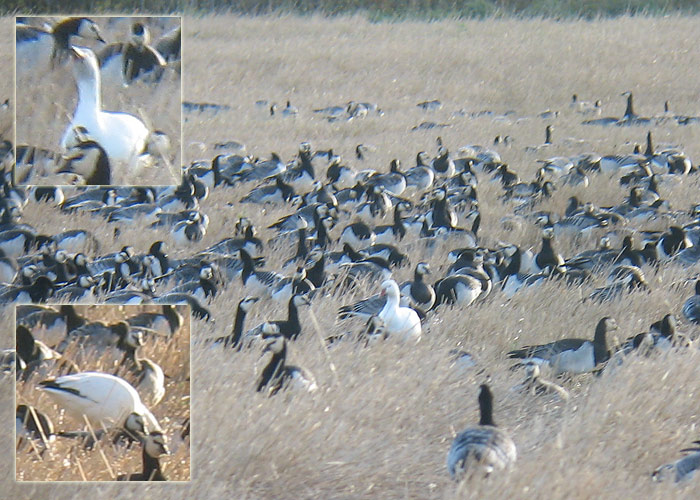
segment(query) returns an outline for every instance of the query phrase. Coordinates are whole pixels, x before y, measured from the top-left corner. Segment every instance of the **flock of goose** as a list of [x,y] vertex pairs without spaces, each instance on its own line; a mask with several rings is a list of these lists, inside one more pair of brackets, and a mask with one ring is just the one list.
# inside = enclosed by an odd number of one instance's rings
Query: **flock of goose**
[[[303,308],[310,315],[340,297],[362,297],[343,304],[324,339],[327,350],[342,342],[358,342],[368,349],[389,339],[412,346],[428,334],[448,307],[467,311],[495,301],[505,302],[553,280],[581,291],[584,303],[607,304],[651,290],[645,271],[668,268],[682,271],[695,291],[684,302],[673,305],[645,331],[614,345],[611,332],[626,330],[607,314],[591,327],[591,338],[567,338],[501,353],[527,373],[522,389],[533,396],[545,392],[567,402],[569,391],[545,375],[564,377],[603,372],[656,352],[695,348],[700,320],[700,203],[678,211],[663,193],[682,183],[698,184],[698,167],[679,146],[655,147],[652,132],[646,132],[646,148],[624,155],[603,152],[545,158],[525,177],[503,161],[495,145],[450,145],[438,137],[435,152],[409,151],[415,161],[406,169],[397,158],[386,169],[377,167],[359,144],[351,161],[303,142],[288,161],[273,152],[268,159],[226,152],[185,166],[179,187],[20,188],[12,184],[6,169],[0,209],[0,250],[3,254],[1,299],[7,302],[93,302],[122,304],[188,304],[194,321],[225,323],[229,318],[215,318],[209,306],[214,298],[240,296],[231,330],[195,340],[196,348],[229,350],[237,357],[263,351],[268,357],[251,392],[271,397],[287,391],[316,393],[323,384],[307,368],[287,362],[299,337],[315,334],[316,321],[300,321]],[[447,470],[453,478],[491,473],[514,464],[518,453],[516,440],[495,423],[492,389],[484,383],[479,390],[480,421],[456,435],[447,455]],[[152,464],[165,451],[162,431],[137,394],[110,377],[135,404],[91,417],[92,407],[76,407],[98,426],[110,424],[142,439],[145,471],[137,478],[161,474]],[[83,228],[45,235],[22,220],[28,203],[47,203],[60,219],[74,216],[94,220],[117,240],[128,225],[139,224],[146,245],[138,251],[130,244],[113,253],[102,253],[101,236]],[[530,248],[491,237],[482,225],[480,190],[499,190],[500,225],[507,231],[535,227],[541,234],[540,244]],[[588,104],[574,96],[570,109],[588,116],[584,124],[629,126],[633,137],[662,122],[634,114],[632,93],[625,93],[628,109],[622,117],[599,118],[600,103]],[[619,188],[616,204],[597,206],[583,195],[571,196],[563,214],[544,209],[555,192],[584,191],[598,177]],[[68,408],[76,406],[69,398],[92,388],[96,374],[84,372],[44,381],[40,386]],[[330,121],[355,119],[383,111],[369,103],[351,103],[315,110]],[[687,479],[700,464],[700,452],[693,448],[691,454],[652,473],[659,480],[672,471],[676,481]],[[286,317],[247,326],[246,318],[276,301],[287,305]],[[599,236],[600,246],[564,256],[557,249],[561,240],[583,242],[586,234]],[[219,227],[234,226],[232,233],[205,247],[211,216],[224,221]],[[272,116],[298,117],[299,112],[288,100],[286,108],[260,101]],[[696,117],[671,115],[666,117],[682,126],[696,124]],[[17,407],[18,422],[27,423],[29,413],[41,421],[40,413]],[[450,263],[434,270],[427,261],[430,253]],[[399,284],[395,276],[409,266],[414,278]],[[185,111],[204,111],[214,104],[187,103]],[[134,347],[134,341],[114,333],[112,343]],[[440,108],[438,100],[418,104],[427,111]],[[213,207],[210,200],[216,197],[233,201]],[[457,357],[469,360],[469,353],[456,351]],[[10,153],[3,165],[15,166]],[[52,312],[69,317],[64,307]],[[548,127],[546,144],[554,142]]]
[[[157,22],[154,17],[147,21],[135,21],[131,24],[129,39],[107,45],[97,24],[89,18],[66,18],[47,28],[18,22],[16,29],[17,53],[17,82],[24,88],[32,88],[46,83],[35,83],[38,77],[62,71],[68,66],[72,68],[77,90],[77,103],[71,119],[55,149],[45,149],[30,145],[19,145],[17,154],[16,182],[21,184],[96,185],[107,185],[119,182],[126,184],[138,184],[145,167],[166,168],[163,179],[170,179],[170,139],[162,131],[151,129],[151,124],[131,113],[102,109],[102,86],[121,88],[120,93],[126,95],[130,92],[129,86],[137,81],[154,86],[158,85],[166,71],[179,73],[181,36],[179,25],[164,34],[151,46],[149,25]],[[74,45],[79,40],[106,44],[101,50]],[[163,122],[161,118],[154,116],[150,118]]]

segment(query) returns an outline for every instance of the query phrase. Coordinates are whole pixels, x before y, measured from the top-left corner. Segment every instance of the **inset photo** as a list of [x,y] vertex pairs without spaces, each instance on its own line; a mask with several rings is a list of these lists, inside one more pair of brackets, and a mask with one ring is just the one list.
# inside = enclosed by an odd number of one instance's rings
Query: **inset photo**
[[154,17],[54,17],[18,16],[16,20],[15,96],[16,140],[14,182],[21,185],[176,185],[181,181],[181,111],[182,96],[181,59],[181,18],[176,16]]
[[18,304],[16,311],[16,481],[190,481],[190,310],[188,305],[59,305],[51,307]]

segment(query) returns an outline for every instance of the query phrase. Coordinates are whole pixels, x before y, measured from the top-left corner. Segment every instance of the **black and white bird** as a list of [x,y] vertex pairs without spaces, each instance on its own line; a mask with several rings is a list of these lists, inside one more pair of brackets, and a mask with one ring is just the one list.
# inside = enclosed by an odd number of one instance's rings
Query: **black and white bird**
[[110,374],[98,372],[82,372],[77,374],[69,375],[39,382],[39,389],[45,392],[70,414],[80,422],[84,422],[84,416],[93,429],[116,427],[137,434],[145,428],[148,433],[161,430],[160,425],[148,408],[143,404],[136,389],[122,378]]
[[105,43],[97,24],[89,18],[83,17],[68,17],[58,22],[52,27],[38,27],[17,23],[16,28],[16,54],[18,77],[18,81],[27,75],[37,71],[41,73],[58,66],[68,59],[72,42],[74,37],[89,40],[95,40]]
[[264,352],[271,352],[270,359],[261,373],[257,386],[257,392],[265,392],[270,396],[274,395],[282,389],[292,386],[298,386],[309,392],[317,390],[318,386],[312,374],[307,369],[287,364],[287,340],[277,325],[270,323],[264,323],[262,330],[262,336],[266,343]]
[[88,129],[83,125],[78,125],[72,129],[73,137],[68,140],[65,145],[67,151],[62,157],[58,170],[58,174],[67,173],[78,174],[85,185],[112,185],[112,168],[105,149],[89,135]]
[[234,321],[231,333],[225,336],[219,337],[213,340],[214,345],[222,345],[223,347],[227,347],[240,349],[242,345],[241,343],[245,319],[255,303],[259,301],[258,297],[247,296],[240,300],[238,304]]
[[143,465],[142,472],[116,476],[118,481],[165,481],[167,480],[162,471],[159,459],[170,454],[167,444],[165,436],[162,432],[156,431],[140,437],[142,448],[142,463]]
[[103,80],[124,85],[130,85],[135,79],[153,81],[158,81],[162,75],[166,65],[166,61],[158,51],[150,45],[150,32],[145,24],[136,22],[132,24],[129,42],[121,43],[113,43],[104,48],[98,55],[100,70]]
[[246,333],[246,336],[253,336],[262,334],[265,325],[271,325],[278,330],[279,334],[290,340],[296,340],[302,332],[302,325],[300,321],[299,311],[299,307],[311,305],[307,297],[299,295],[293,295],[288,302],[287,315],[287,319],[283,320],[268,321],[258,326]]
[[684,317],[689,321],[696,324],[700,324],[700,279],[697,279],[695,286],[695,294],[686,300],[683,306],[682,311]]
[[178,311],[175,305],[168,304],[161,305],[161,312],[144,312],[128,317],[126,320],[131,328],[139,328],[160,333],[164,335],[171,336],[177,332],[183,324],[184,320],[183,316]]
[[493,417],[493,397],[488,385],[484,384],[480,387],[479,399],[480,415],[479,425],[468,428],[456,436],[451,445],[447,458],[447,467],[452,479],[461,479],[465,473],[480,471],[487,475],[496,470],[501,470],[513,464],[517,458],[517,451],[516,446],[509,434],[496,426]]
[[422,310],[427,311],[431,309],[435,303],[436,297],[435,291],[431,285],[425,282],[425,277],[431,273],[430,269],[427,263],[421,262],[416,265],[414,273],[414,279],[403,284],[400,288],[401,294],[409,299],[409,304]]
[[607,343],[606,335],[618,328],[616,321],[609,317],[604,317],[597,324],[593,340],[574,338],[563,339],[542,345],[529,346],[508,352],[510,358],[515,358],[538,364],[544,364],[550,366],[555,374],[561,374],[565,373],[578,374],[592,371],[610,358],[610,353]]

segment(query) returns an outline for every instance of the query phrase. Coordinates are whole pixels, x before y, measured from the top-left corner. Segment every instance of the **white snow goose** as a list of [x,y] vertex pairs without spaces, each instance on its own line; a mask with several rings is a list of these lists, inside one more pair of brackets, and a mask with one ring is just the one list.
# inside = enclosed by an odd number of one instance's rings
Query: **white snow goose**
[[408,307],[399,306],[400,294],[399,288],[396,282],[392,280],[387,280],[382,283],[380,294],[387,297],[386,303],[378,315],[385,325],[385,331],[388,336],[396,336],[406,340],[420,340],[422,332],[420,319],[416,311]]
[[139,167],[139,157],[145,150],[149,136],[149,131],[145,124],[137,117],[128,113],[102,110],[101,97],[101,84],[97,60],[94,53],[90,49],[82,47],[71,47],[74,61],[73,69],[78,89],[78,102],[71,121],[61,141],[61,146],[66,149],[73,139],[75,134],[74,129],[80,126],[84,127],[88,136],[98,143],[103,148],[112,164],[118,163],[127,165],[132,173],[138,173]]
[[72,416],[82,422],[84,415],[92,427],[96,430],[106,427],[120,427],[130,432],[146,434],[155,431],[162,431],[159,423],[150,411],[142,402],[136,389],[123,379],[110,374],[98,372],[83,372],[76,374],[68,375],[40,382],[39,389],[44,391],[59,403]]

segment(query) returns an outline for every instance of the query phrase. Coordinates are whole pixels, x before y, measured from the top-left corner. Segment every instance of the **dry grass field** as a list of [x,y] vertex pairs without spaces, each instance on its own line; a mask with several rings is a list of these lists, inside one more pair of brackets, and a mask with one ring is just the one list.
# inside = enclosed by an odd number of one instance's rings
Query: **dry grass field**
[[[179,435],[183,424],[190,415],[190,331],[189,310],[188,306],[178,306],[180,313],[186,318],[182,327],[170,338],[148,335],[138,355],[158,363],[166,376],[164,399],[155,407],[150,408],[159,422],[169,440],[170,455],[161,458],[162,468],[171,481],[190,481],[190,457],[189,440],[182,440]],[[40,458],[26,446],[18,451],[16,461],[16,480],[21,481],[106,481],[115,480],[117,475],[141,472],[142,468],[141,446],[136,442],[128,449],[124,446],[105,446],[103,441],[99,442],[102,453],[83,449],[79,441],[59,438]],[[47,413],[57,431],[83,430],[84,424],[64,414],[60,406],[49,396],[35,389],[38,382],[66,374],[56,371],[59,367],[53,367],[52,371],[41,370],[32,374],[26,380],[18,381],[16,387],[16,404],[29,404]],[[77,313],[91,322],[100,321],[109,325],[143,312],[160,312],[162,307],[151,305],[146,306],[91,305],[76,307]],[[95,371],[115,374],[136,385],[135,375],[130,372],[123,361],[115,363],[109,354],[77,359],[78,348],[68,348],[64,354],[67,358],[78,361],[80,371]]]
[[[17,71],[16,88],[16,143],[36,146],[61,154],[60,140],[72,117],[77,101],[75,79],[69,62],[50,71],[38,72]],[[169,69],[157,85],[136,81],[126,88],[117,83],[102,81],[102,109],[129,112],[141,118],[151,130],[163,130],[171,140],[172,154],[169,160],[173,166],[178,166],[181,161],[181,74]],[[114,167],[113,184],[167,185],[179,182],[180,174],[175,168],[170,168],[161,158],[154,165],[145,167],[140,177],[136,180],[121,168]],[[107,44],[128,40],[132,22],[141,18],[94,17]],[[150,24],[151,39],[155,40],[178,24],[180,18],[162,18]],[[61,177],[51,170],[47,169],[35,173],[27,184],[56,184]],[[105,45],[95,40],[76,39],[76,44],[89,47],[97,54]],[[20,68],[26,61],[16,61]]]
[[[657,466],[681,457],[680,450],[698,438],[698,396],[700,392],[700,354],[695,348],[645,358],[635,356],[618,368],[562,381],[572,396],[567,405],[549,396],[532,396],[513,389],[524,377],[505,356],[511,348],[568,337],[591,337],[597,320],[608,314],[621,326],[611,344],[642,331],[669,311],[679,315],[698,270],[669,265],[658,270],[644,267],[652,292],[636,292],[602,305],[581,300],[604,281],[604,273],[578,288],[553,281],[508,298],[496,290],[483,302],[464,309],[442,308],[423,325],[423,339],[415,345],[389,341],[366,348],[347,341],[325,349],[322,337],[362,328],[360,322],[336,322],[336,308],[377,291],[377,283],[366,283],[350,294],[317,297],[303,314],[303,334],[290,346],[289,361],[313,371],[320,389],[312,394],[289,391],[268,399],[254,390],[264,362],[259,346],[239,354],[206,348],[201,340],[230,332],[237,302],[247,293],[234,282],[208,304],[216,322],[192,321],[192,481],[188,484],[111,485],[13,484],[11,452],[0,470],[6,497],[68,499],[82,494],[105,498],[381,498],[440,499],[463,498],[697,498],[700,494],[697,478],[683,485],[652,482],[650,475]],[[630,18],[593,21],[512,20],[370,23],[360,18],[211,16],[184,19],[184,99],[226,105],[230,110],[195,112],[184,115],[184,161],[213,158],[217,142],[242,141],[250,154],[266,158],[273,150],[289,161],[301,141],[310,141],[315,149],[331,148],[353,167],[387,170],[392,157],[411,167],[417,151],[435,152],[438,134],[452,151],[465,144],[491,145],[496,135],[510,135],[512,144],[494,147],[522,179],[533,179],[538,159],[594,151],[600,154],[627,153],[645,138],[647,127],[586,127],[568,106],[573,93],[588,101],[602,100],[604,116],[623,116],[625,91],[633,90],[639,115],[661,115],[665,99],[675,113],[700,115],[698,17]],[[116,241],[101,219],[84,216],[47,215],[47,205],[25,207],[23,221],[43,231],[83,227],[103,236],[101,252],[115,251],[127,243],[144,252],[155,239],[165,239],[174,258],[190,255],[230,235],[239,216],[250,217],[265,241],[275,235],[264,227],[294,209],[236,204],[253,184],[231,189],[217,188],[201,206],[211,219],[205,239],[187,248],[176,248],[167,233],[129,226]],[[450,480],[444,461],[455,433],[478,422],[477,387],[489,379],[495,398],[495,421],[510,432],[518,448],[518,461],[510,471],[458,484]],[[502,240],[539,249],[540,229],[530,225],[508,230],[500,221],[513,207],[502,203],[500,186],[483,182],[478,187],[482,223],[479,243],[490,248]],[[621,203],[626,192],[600,175],[586,188],[559,189],[538,208],[562,214],[567,198],[573,194],[599,205]],[[411,265],[393,273],[399,282],[409,278],[417,261],[429,261],[435,278],[447,270],[446,253],[457,244],[426,249],[420,242],[403,242],[400,248],[411,256]],[[652,125],[655,140],[679,146],[697,163],[700,156],[700,126]],[[311,109],[346,103],[350,100],[376,102],[385,114],[328,124]],[[698,175],[660,186],[674,210],[687,210],[700,200]],[[601,232],[556,242],[564,257],[595,247]],[[254,308],[247,325],[285,317],[285,307],[265,300]],[[265,247],[266,269],[274,269],[293,254],[293,242]],[[282,106],[288,100],[300,109],[296,119],[274,115],[254,102],[264,99]],[[13,381],[1,380],[2,421],[11,422]],[[465,349],[476,358],[476,367],[459,369],[448,354],[455,348]],[[543,143],[545,124],[554,124],[554,145],[533,154],[524,147]],[[624,230],[665,229],[670,221],[661,218]],[[359,142],[375,148],[363,163],[352,156]],[[427,120],[447,124],[445,128],[413,132],[411,128]],[[416,103],[440,98],[443,109],[425,113]],[[458,111],[512,113],[503,118],[462,116]],[[536,115],[546,109],[561,110],[558,119],[546,121]],[[11,449],[12,431],[0,433],[0,446]],[[5,313],[6,345],[10,346],[11,314]],[[12,20],[4,20],[0,33],[10,33]],[[681,323],[682,331],[697,336],[698,330]],[[2,45],[9,65],[12,44]],[[0,82],[4,95],[11,95],[11,85]]]

